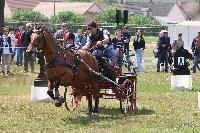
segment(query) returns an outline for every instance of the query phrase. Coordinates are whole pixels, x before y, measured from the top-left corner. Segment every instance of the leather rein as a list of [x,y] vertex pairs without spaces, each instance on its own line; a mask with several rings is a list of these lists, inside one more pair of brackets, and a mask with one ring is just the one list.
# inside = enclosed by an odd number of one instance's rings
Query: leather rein
[[[46,69],[50,68],[54,68],[55,67],[64,65],[66,67],[70,68],[72,70],[73,74],[73,78],[75,78],[75,76],[77,73],[77,68],[81,60],[81,56],[76,52],[69,50],[71,49],[66,48],[64,49],[59,46],[61,48],[56,52],[50,52],[46,54],[50,54],[54,55],[54,57],[52,61],[46,63],[45,67]],[[66,53],[67,49],[70,53],[71,51],[74,55],[74,64],[69,64],[66,57]],[[42,31],[39,35],[40,38],[38,44],[36,45],[37,47],[43,42],[41,41],[45,41],[44,34]],[[63,54],[64,57],[64,61],[60,61],[56,58],[61,54]]]

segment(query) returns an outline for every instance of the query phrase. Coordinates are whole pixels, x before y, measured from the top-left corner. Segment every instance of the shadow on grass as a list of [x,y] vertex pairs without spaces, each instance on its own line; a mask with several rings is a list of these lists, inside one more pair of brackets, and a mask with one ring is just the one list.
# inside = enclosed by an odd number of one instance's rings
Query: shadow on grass
[[121,114],[120,109],[118,108],[107,108],[101,107],[103,108],[100,108],[101,113],[100,116],[88,115],[84,114],[86,115],[78,115],[74,117],[63,118],[63,122],[64,121],[67,123],[76,124],[87,125],[96,123],[101,122],[116,121],[120,120],[127,119],[127,117],[133,117],[139,115],[151,115],[155,113],[153,110],[151,110],[143,108],[140,110],[138,110],[134,113],[133,113],[126,115]]
[[144,108],[140,109],[142,110],[137,110],[135,113],[135,115],[150,115],[155,114],[155,111],[153,110],[148,109]]

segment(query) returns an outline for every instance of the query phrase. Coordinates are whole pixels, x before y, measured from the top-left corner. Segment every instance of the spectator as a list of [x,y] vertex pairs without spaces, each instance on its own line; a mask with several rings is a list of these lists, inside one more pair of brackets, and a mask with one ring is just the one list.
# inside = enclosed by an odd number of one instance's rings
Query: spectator
[[124,52],[125,52],[128,63],[128,71],[130,71],[130,66],[131,62],[129,60],[129,44],[131,36],[128,30],[128,28],[126,25],[123,30],[122,37],[124,41]]
[[[2,37],[3,39],[2,34],[3,36],[4,25],[0,25],[0,42],[2,42]],[[1,57],[2,53],[0,51],[0,63],[1,61]]]
[[183,48],[183,45],[178,45],[181,46],[176,48],[176,52],[174,54],[174,64],[173,75],[190,75],[190,71],[188,67],[189,65],[188,61],[186,60],[188,59],[192,59],[192,54],[190,54],[187,50]]
[[144,53],[145,45],[145,41],[142,34],[140,30],[138,30],[136,34],[136,36],[133,42],[133,44],[136,56],[137,63],[137,67],[136,71],[139,72],[143,72],[144,70],[142,66],[143,55]]
[[115,36],[112,40],[112,44],[116,52],[117,58],[117,65],[120,67],[122,67],[123,63],[123,55],[124,45],[122,36],[122,32],[119,28],[115,33]]
[[76,49],[75,42],[74,43],[75,39],[75,35],[73,33],[69,32],[65,34],[66,47],[74,49]]
[[17,39],[17,43],[16,47],[17,57],[16,65],[18,66],[22,66],[23,56],[23,52],[21,39],[23,31],[23,27],[21,25],[19,28],[19,32],[18,30],[15,37]]
[[87,40],[88,39],[84,36],[83,31],[82,29],[78,29],[77,33],[78,31],[78,35],[75,36],[75,42],[79,44],[81,46],[85,46]]
[[12,47],[12,52],[13,50],[11,57],[11,61],[12,61],[15,55],[16,51],[15,52],[15,47],[17,43],[17,39],[15,38],[14,29],[13,27],[8,27],[9,29],[9,35],[11,38],[12,43],[11,41]]
[[196,68],[198,64],[200,57],[200,32],[198,32],[198,36],[197,37],[193,39],[192,46],[193,47],[191,47],[194,54],[194,58],[193,65],[192,69],[193,73],[196,73]]
[[25,47],[23,48],[24,52],[24,72],[26,72],[27,74],[28,70],[28,65],[30,61],[31,70],[31,73],[34,73],[34,62],[35,60],[34,51],[28,52],[26,52],[27,49],[30,44],[31,40],[31,36],[33,28],[31,23],[27,23],[26,26],[26,30],[23,32],[21,37],[22,47]]
[[184,41],[182,39],[182,33],[179,33],[178,36],[179,37],[175,40],[174,41],[172,44],[172,51],[175,52],[176,52],[176,50],[180,48],[182,46],[184,46]]
[[164,33],[162,34],[164,35],[159,38],[158,49],[158,57],[157,72],[161,71],[160,70],[160,65],[165,66],[165,72],[168,72],[168,68],[169,58],[168,60],[169,56],[169,51],[171,47],[170,42],[170,38],[168,36],[168,31],[164,30],[160,32]]
[[7,27],[5,28],[4,29],[1,42],[0,41],[1,47],[0,51],[2,54],[2,75],[7,75],[5,74],[11,75],[10,67],[11,61],[11,54],[13,53],[12,46],[13,46],[11,38],[8,34],[9,34],[9,28]]
[[59,41],[57,42],[61,45],[59,46],[65,47],[66,45],[66,41],[64,41],[64,37],[67,32],[69,32],[67,28],[67,24],[66,23],[62,23],[61,28],[61,29],[57,31],[54,35],[54,37]]
[[164,30],[160,31],[159,36],[157,42],[156,50],[153,51],[154,53],[155,58],[158,58],[157,63],[157,72],[160,72],[160,68],[161,60],[159,57],[159,52],[160,54],[159,50],[160,40],[161,37],[163,37],[163,31]]
[[88,39],[89,36],[91,32],[89,31],[91,30],[86,29],[84,36]]

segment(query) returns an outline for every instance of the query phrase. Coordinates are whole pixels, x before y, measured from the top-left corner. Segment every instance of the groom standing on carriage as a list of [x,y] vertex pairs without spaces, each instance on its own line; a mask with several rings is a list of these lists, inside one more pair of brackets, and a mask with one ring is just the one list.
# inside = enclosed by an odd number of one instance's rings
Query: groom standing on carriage
[[[110,34],[106,29],[100,28],[99,27],[97,23],[98,22],[92,21],[87,24],[87,30],[91,30],[89,31],[91,32],[89,36],[86,45],[82,48],[85,49],[89,49],[91,52],[96,58],[98,61],[100,69],[101,68],[100,70],[103,74],[105,76],[112,80],[116,80],[115,74],[111,66],[116,60],[116,53],[111,42],[110,35]],[[108,61],[106,64],[105,58],[107,58],[111,61]]]

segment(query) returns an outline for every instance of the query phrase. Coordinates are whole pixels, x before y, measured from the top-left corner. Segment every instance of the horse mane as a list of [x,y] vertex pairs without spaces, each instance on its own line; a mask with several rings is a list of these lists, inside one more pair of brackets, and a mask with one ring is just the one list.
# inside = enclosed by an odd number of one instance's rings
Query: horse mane
[[54,37],[53,36],[48,29],[44,29],[45,34],[48,35],[48,36],[52,43],[53,43],[57,44]]
[[46,25],[36,24],[35,25],[35,29],[41,31],[39,32],[44,32],[47,36],[48,34],[48,36],[51,41],[51,43],[55,43],[56,45],[56,42],[53,36],[49,31],[50,30],[48,30]]

